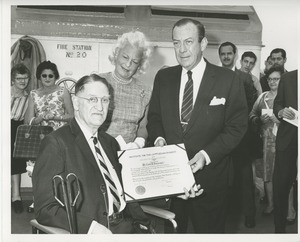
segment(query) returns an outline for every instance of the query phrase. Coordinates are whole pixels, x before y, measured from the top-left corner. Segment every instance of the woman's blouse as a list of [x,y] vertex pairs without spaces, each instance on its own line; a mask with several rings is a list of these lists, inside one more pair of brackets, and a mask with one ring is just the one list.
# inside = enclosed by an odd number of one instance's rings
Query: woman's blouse
[[18,97],[11,96],[11,120],[20,121],[24,120],[25,113],[28,106],[28,94],[25,90],[23,93],[25,95]]
[[106,74],[101,74],[111,85],[113,89],[112,106],[113,108],[112,113],[108,113],[108,118],[105,125],[108,125],[108,129],[105,131],[114,137],[121,135],[124,139],[126,143],[134,141],[137,135],[137,131],[139,127],[141,120],[144,118],[146,109],[149,103],[151,95],[151,89],[135,78],[133,78],[131,82],[126,84],[123,84],[117,81],[113,78],[112,73],[104,73]]
[[[32,90],[30,93],[32,100],[33,98],[34,105],[34,109],[35,117],[39,117],[38,116],[47,114],[47,112],[51,112],[55,115],[53,116],[59,117],[65,114],[65,108],[63,95],[64,91],[64,87],[61,87],[61,88],[49,94],[40,96],[38,95],[37,90]],[[48,120],[43,120],[40,125],[46,125],[51,126],[55,130],[64,125],[67,122],[62,121]]]
[[[259,118],[262,114],[262,109],[265,109],[273,111],[273,106],[275,97],[270,98],[268,95],[269,91],[268,91],[261,94],[256,101],[253,106],[253,108],[249,115],[250,120],[255,124],[260,124],[262,130],[266,129],[269,127],[275,127],[274,129],[276,130],[276,128],[273,121],[270,120],[270,121],[264,124],[261,124],[260,122],[260,118]],[[278,123],[275,124],[277,127],[278,125]]]

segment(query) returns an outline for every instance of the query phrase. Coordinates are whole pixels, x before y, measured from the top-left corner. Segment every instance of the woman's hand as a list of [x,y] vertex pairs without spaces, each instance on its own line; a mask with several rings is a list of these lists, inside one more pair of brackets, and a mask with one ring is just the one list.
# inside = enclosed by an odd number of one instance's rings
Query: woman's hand
[[280,123],[280,122],[276,117],[274,114],[269,118],[271,119],[273,123]]
[[270,121],[270,118],[268,114],[264,114],[260,116],[260,119],[263,124],[268,123],[266,122]]
[[44,113],[43,119],[46,120],[52,120],[53,119],[55,115],[51,112],[50,111],[48,112],[45,114]]

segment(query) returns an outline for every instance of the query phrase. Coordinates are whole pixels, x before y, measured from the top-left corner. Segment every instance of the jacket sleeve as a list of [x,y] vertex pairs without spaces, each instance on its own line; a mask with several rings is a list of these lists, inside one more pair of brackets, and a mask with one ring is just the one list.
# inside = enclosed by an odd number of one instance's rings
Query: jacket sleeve
[[279,83],[277,94],[274,101],[273,108],[273,112],[277,119],[280,120],[280,118],[278,116],[279,111],[285,108],[285,106],[284,99],[285,101],[284,94],[284,89],[285,79],[283,75]]
[[[38,222],[45,225],[62,228],[69,231],[69,224],[66,211],[55,199],[52,184],[52,178],[56,175],[61,175],[65,180],[65,157],[64,146],[61,141],[60,143],[58,138],[50,134],[42,141],[41,147],[34,168],[32,177],[35,212],[35,216]],[[78,212],[77,214],[78,233],[87,233],[93,219]],[[63,199],[60,193],[60,200],[64,201]]]
[[156,76],[154,82],[154,84],[152,94],[149,105],[148,114],[148,121],[147,125],[148,137],[149,142],[153,145],[154,141],[159,137],[163,137],[163,139],[165,135],[163,126],[161,118],[160,89],[161,79],[160,71],[159,71]]

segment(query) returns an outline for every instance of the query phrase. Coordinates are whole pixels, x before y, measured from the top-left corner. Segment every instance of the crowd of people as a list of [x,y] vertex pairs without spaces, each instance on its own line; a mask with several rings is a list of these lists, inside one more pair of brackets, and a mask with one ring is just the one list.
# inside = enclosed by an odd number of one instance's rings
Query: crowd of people
[[[151,55],[151,45],[144,34],[139,31],[131,31],[120,36],[109,59],[114,66],[112,72],[82,76],[76,83],[73,97],[68,90],[55,84],[60,75],[55,64],[47,60],[39,64],[35,76],[42,83],[41,87],[28,93],[26,89],[31,77],[29,70],[22,63],[11,68],[11,121],[12,151],[17,127],[22,124],[45,125],[53,127],[54,131],[43,139],[32,173],[34,205],[35,218],[42,224],[68,229],[66,210],[55,199],[50,185],[54,175],[65,176],[70,173],[76,174],[80,180],[83,195],[76,207],[78,233],[136,233],[141,230],[152,231],[152,224],[137,202],[126,204],[122,185],[121,166],[118,162],[117,150],[138,149],[149,146],[161,146],[184,143],[192,172],[196,182],[196,186],[184,188],[182,194],[169,200],[169,209],[175,213],[179,233],[186,233],[190,221],[194,233],[225,233],[225,225],[229,209],[240,209],[245,219],[245,227],[252,228],[256,226],[255,187],[260,191],[262,201],[266,197],[267,205],[262,215],[267,216],[274,212],[275,233],[285,233],[286,225],[295,221],[296,213],[291,214],[293,185],[297,184],[297,127],[290,122],[298,116],[293,110],[297,110],[297,71],[288,72],[283,68],[287,59],[284,49],[274,49],[266,61],[266,68],[259,79],[251,73],[258,59],[252,51],[246,51],[241,56],[240,62],[241,68],[237,69],[238,50],[235,44],[227,41],[219,46],[218,53],[222,66],[211,64],[203,55],[208,44],[203,24],[193,19],[185,18],[176,22],[172,29],[172,40],[178,65],[162,68],[156,74],[152,90],[144,83],[140,74],[145,72]],[[22,213],[23,207],[20,192],[20,174],[25,172],[26,162],[11,158],[12,204],[15,213]]]

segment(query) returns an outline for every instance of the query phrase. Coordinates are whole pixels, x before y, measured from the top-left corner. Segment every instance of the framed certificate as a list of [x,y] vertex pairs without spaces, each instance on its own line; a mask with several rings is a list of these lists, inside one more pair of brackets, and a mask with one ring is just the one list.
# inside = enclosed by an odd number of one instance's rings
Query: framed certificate
[[147,200],[162,197],[167,197],[184,194],[184,188],[189,189],[195,185],[194,177],[189,164],[188,166],[188,159],[184,144],[180,144],[176,145],[169,145],[162,147],[154,147],[139,149],[118,151],[119,161],[122,165],[122,177],[126,203],[127,202],[138,200]]

